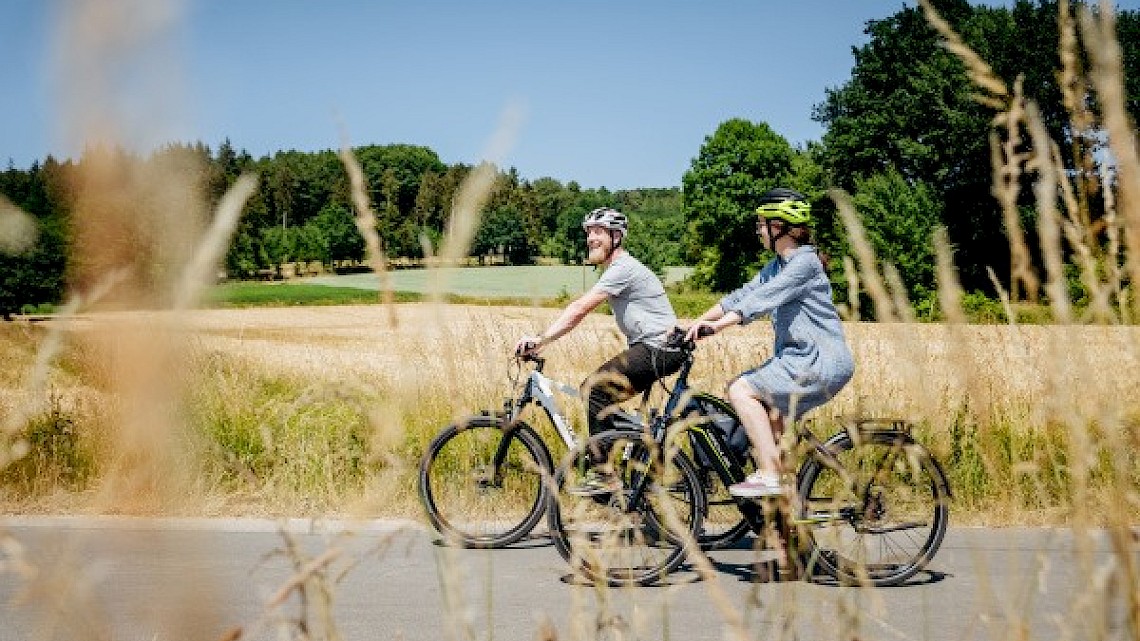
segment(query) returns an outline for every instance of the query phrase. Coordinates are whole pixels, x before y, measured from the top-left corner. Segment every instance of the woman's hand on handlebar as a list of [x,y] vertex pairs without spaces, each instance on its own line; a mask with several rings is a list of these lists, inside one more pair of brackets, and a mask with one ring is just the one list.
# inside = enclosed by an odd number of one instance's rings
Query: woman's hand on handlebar
[[700,339],[715,334],[717,330],[716,326],[711,321],[697,321],[688,327],[685,333],[685,340],[695,342]]

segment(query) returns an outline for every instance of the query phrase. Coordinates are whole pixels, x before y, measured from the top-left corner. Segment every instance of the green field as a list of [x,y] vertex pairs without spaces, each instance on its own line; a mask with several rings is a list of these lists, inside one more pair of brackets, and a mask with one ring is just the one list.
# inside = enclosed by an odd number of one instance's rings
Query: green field
[[[340,287],[319,285],[297,281],[233,281],[221,284],[211,289],[208,296],[208,302],[216,306],[238,307],[368,304],[382,302],[377,292],[356,288]],[[421,300],[422,295],[398,293],[395,297],[397,302],[411,302]]]
[[[577,296],[596,282],[599,272],[588,266],[496,266],[492,267],[467,267],[430,269],[406,269],[389,271],[388,275],[393,291],[425,294],[435,291],[466,297],[536,299]],[[301,279],[300,282],[337,287],[375,290],[380,288],[379,278],[372,272],[358,274],[322,276]],[[678,281],[691,272],[690,268],[666,268],[666,283]]]
[[[414,302],[426,300],[435,286],[441,288],[445,302],[459,304],[560,306],[580,294],[597,280],[592,268],[553,266],[458,268],[440,270],[440,286],[431,280],[435,276],[427,270],[402,270],[389,272],[395,302]],[[283,306],[365,304],[382,302],[378,292],[380,280],[374,273],[314,277],[283,281],[235,281],[223,283],[211,289],[208,303],[220,307]],[[669,297],[679,318],[696,317],[720,297],[713,293],[669,291]],[[678,281],[690,272],[689,268],[668,268],[665,280],[667,284]],[[604,312],[609,308],[604,305],[598,310]]]

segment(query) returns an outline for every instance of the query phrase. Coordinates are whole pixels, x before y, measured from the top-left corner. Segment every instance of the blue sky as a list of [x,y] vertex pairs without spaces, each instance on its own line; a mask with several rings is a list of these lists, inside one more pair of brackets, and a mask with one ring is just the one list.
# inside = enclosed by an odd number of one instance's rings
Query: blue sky
[[[852,47],[865,43],[865,21],[890,16],[912,0],[486,0],[479,2],[452,0],[199,0],[176,4],[156,37],[116,60],[123,89],[115,104],[127,130],[128,144],[144,149],[167,140],[202,141],[214,148],[225,138],[256,156],[286,149],[309,151],[339,147],[343,130],[353,145],[407,143],[429,146],[447,163],[479,161],[508,107],[522,113],[513,144],[501,160],[529,180],[547,176],[591,187],[677,186],[705,137],[730,117],[766,122],[794,144],[819,139],[823,130],[810,118],[813,105],[850,76]],[[24,167],[46,155],[73,156],[62,122],[77,113],[62,87],[55,21],[66,1],[6,0],[0,11],[0,51],[5,99],[0,101],[0,161]],[[145,133],[133,131],[130,123],[146,122]],[[1129,0],[1117,6],[1135,9],[1140,0]]]

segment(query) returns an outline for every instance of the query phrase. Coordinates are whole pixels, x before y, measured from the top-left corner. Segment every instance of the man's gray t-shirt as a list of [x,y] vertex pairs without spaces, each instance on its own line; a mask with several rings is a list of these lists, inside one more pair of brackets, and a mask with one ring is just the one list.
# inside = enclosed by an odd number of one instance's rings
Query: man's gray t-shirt
[[603,273],[593,288],[607,294],[615,319],[620,330],[626,337],[629,345],[644,343],[657,347],[664,346],[668,333],[676,326],[677,320],[660,279],[649,269],[627,252],[622,252]]

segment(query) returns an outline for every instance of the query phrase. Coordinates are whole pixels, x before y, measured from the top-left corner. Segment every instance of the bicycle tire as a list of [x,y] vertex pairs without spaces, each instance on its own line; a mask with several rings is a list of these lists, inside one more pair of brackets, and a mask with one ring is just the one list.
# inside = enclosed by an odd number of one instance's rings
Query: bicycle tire
[[[433,440],[421,460],[419,472],[419,492],[429,520],[445,541],[473,548],[501,548],[515,543],[528,535],[541,519],[548,502],[549,489],[547,482],[553,466],[546,446],[530,426],[524,423],[517,423],[506,433],[504,418],[493,416],[476,416],[444,428]],[[498,479],[491,478],[494,453],[504,437],[509,439],[507,454]]]
[[[614,586],[649,585],[658,581],[682,564],[700,527],[705,509],[704,495],[693,463],[680,451],[671,452],[668,465],[649,465],[653,477],[637,505],[630,508],[627,500],[632,499],[632,485],[647,466],[635,463],[650,452],[640,433],[615,430],[593,436],[580,448],[570,453],[555,474],[555,488],[548,511],[549,530],[555,547],[575,572],[594,582]],[[608,452],[607,459],[622,480],[622,489],[603,496],[581,496],[568,492],[588,466],[583,463],[583,452]]]
[[800,475],[798,522],[810,532],[810,549],[807,564],[823,570],[842,584],[884,586],[901,584],[923,569],[938,551],[948,526],[950,491],[948,481],[941,467],[928,450],[903,432],[884,431],[840,435],[827,444],[828,452],[840,461],[846,473],[856,481],[857,495],[845,487],[841,474],[818,452],[807,459]]

